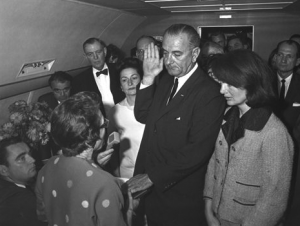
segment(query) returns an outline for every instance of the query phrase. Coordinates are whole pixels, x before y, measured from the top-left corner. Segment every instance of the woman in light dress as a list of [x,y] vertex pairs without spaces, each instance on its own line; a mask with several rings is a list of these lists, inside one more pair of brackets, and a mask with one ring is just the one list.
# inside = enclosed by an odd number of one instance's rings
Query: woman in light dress
[[130,178],[133,176],[134,168],[138,152],[143,134],[145,125],[140,123],[136,121],[134,114],[134,107],[136,95],[136,86],[140,83],[142,74],[141,66],[137,58],[125,58],[121,63],[119,67],[119,76],[121,89],[125,93],[126,97],[123,101],[114,106],[109,115],[109,126],[108,131],[110,135],[114,131],[118,132],[120,136],[120,143],[119,150],[115,150],[115,151],[110,161],[110,165],[112,165],[114,170],[114,175],[119,177],[126,178]]

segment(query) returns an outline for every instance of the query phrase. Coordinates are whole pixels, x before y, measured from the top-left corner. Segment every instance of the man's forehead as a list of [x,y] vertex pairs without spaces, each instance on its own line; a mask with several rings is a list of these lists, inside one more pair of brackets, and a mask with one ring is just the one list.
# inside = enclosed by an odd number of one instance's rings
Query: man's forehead
[[166,49],[171,47],[174,50],[178,49],[178,51],[183,50],[184,50],[189,47],[189,42],[188,35],[184,33],[181,33],[177,35],[173,35],[165,34],[165,35],[163,39],[162,45],[163,49],[167,50]]
[[8,155],[8,159],[14,159],[18,157],[20,155],[28,153],[30,149],[29,149],[28,145],[27,145],[23,142],[19,142],[21,143],[12,144],[7,147]]
[[242,44],[243,43],[239,40],[241,39],[235,38],[229,41],[229,46],[230,44],[234,44],[238,43]]
[[57,87],[55,88],[62,87],[69,87],[70,85],[70,81],[63,81],[65,82],[55,80],[51,82],[51,86],[52,88]]
[[284,43],[283,43],[279,46],[278,51],[279,52],[291,52],[295,54],[296,54],[297,48],[294,44],[288,45],[290,44]]
[[140,39],[137,44],[137,48],[139,49],[143,49],[150,44],[153,43],[153,40],[149,38],[145,37],[145,38]]
[[212,36],[212,40],[219,41],[224,41],[224,40],[223,36],[219,35],[217,36]]
[[91,44],[86,44],[84,48],[84,51],[87,52],[93,52],[99,50],[103,50],[105,47],[100,44],[102,43],[96,42],[95,42]]

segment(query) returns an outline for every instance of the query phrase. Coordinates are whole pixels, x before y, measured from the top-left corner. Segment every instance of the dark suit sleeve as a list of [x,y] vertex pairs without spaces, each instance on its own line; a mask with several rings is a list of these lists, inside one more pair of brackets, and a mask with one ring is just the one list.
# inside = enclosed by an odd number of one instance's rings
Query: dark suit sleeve
[[135,102],[135,106],[134,111],[135,117],[137,121],[143,124],[146,124],[150,108],[151,107],[155,91],[155,86],[154,84],[145,88],[141,89],[140,88],[140,83],[137,87],[137,93]]

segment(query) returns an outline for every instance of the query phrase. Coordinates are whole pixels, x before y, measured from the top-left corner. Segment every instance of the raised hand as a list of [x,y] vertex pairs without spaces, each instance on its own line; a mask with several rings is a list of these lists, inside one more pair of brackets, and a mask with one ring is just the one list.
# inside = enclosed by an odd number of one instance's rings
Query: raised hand
[[151,44],[150,43],[146,49],[145,48],[144,54],[143,69],[144,73],[143,78],[143,84],[148,85],[152,85],[154,82],[155,77],[163,70],[163,59],[160,59],[159,56],[159,50],[157,46],[152,43]]

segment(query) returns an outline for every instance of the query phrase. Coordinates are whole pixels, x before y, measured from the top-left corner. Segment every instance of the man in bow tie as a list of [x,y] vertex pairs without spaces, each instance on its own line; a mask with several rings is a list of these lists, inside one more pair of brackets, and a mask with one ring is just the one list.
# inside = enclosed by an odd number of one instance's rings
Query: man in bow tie
[[105,59],[107,51],[105,43],[97,38],[88,38],[83,44],[83,49],[85,58],[89,61],[92,67],[90,67],[79,75],[75,76],[72,89],[72,94],[74,94],[83,91],[89,91],[98,93],[101,97],[103,102],[102,111],[104,115],[108,115],[110,108],[125,98],[124,94],[121,90],[120,87],[117,73],[113,66],[105,63]]

